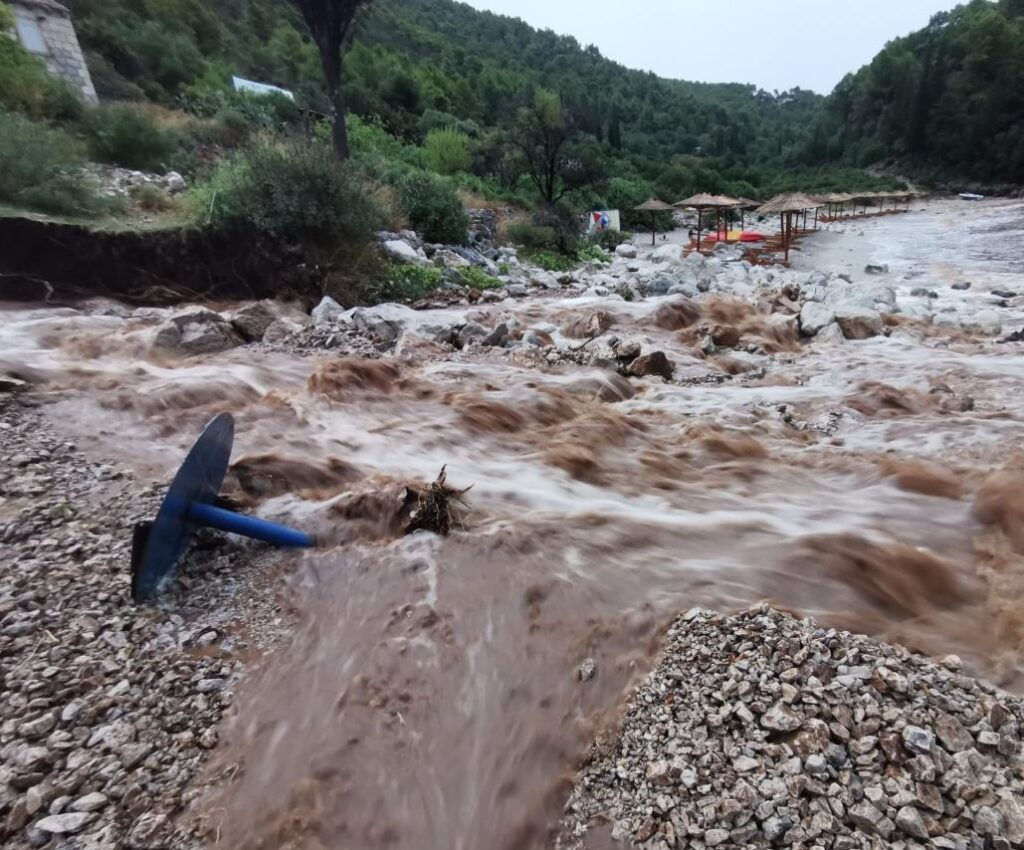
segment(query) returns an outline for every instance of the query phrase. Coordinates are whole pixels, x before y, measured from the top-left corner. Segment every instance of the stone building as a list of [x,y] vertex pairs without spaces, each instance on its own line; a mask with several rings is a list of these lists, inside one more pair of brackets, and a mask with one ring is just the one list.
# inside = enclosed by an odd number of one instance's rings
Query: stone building
[[14,12],[17,37],[26,49],[43,60],[51,72],[67,81],[88,102],[97,103],[97,96],[68,9],[53,0],[10,0]]

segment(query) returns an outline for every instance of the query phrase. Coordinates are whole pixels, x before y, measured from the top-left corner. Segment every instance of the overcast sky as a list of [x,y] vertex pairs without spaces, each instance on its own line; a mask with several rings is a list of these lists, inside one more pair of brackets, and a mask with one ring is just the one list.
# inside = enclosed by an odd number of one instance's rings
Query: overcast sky
[[662,76],[696,81],[753,83],[767,90],[784,90],[797,86],[828,94],[845,74],[867,64],[889,40],[925,26],[934,13],[955,7],[954,0],[735,0],[715,3],[704,0],[636,0],[615,3],[604,0],[468,0],[470,6],[520,18],[536,27],[573,35],[582,45],[595,44],[604,55],[630,67],[653,71]]

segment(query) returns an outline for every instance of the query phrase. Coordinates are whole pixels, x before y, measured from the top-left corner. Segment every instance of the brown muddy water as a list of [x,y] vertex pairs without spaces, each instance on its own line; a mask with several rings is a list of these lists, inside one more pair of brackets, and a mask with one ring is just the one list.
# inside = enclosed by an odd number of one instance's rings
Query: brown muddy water
[[[241,766],[233,781],[199,808],[212,823],[211,846],[449,850],[545,848],[577,764],[595,734],[613,724],[626,690],[652,664],[661,631],[675,613],[696,605],[733,609],[767,598],[790,610],[936,654],[958,653],[972,670],[1019,691],[1024,627],[1024,452],[1024,360],[1020,348],[903,318],[886,338],[824,347],[787,337],[765,312],[720,294],[704,300],[702,311],[723,333],[761,342],[769,355],[700,356],[691,333],[654,315],[663,302],[550,297],[422,316],[433,323],[474,312],[486,324],[509,312],[565,345],[579,345],[561,334],[597,308],[614,316],[614,334],[655,344],[679,364],[681,377],[733,380],[686,385],[621,379],[597,369],[552,364],[526,351],[448,352],[420,343],[378,363],[244,349],[189,362],[154,361],[146,344],[161,311],[12,309],[0,313],[0,368],[17,368],[38,383],[52,419],[92,453],[132,464],[142,479],[164,480],[207,419],[227,409],[238,422],[234,493],[261,515],[315,531],[324,545],[300,561],[291,591],[300,616],[293,640],[243,681],[218,759]],[[958,252],[949,241],[965,221],[954,203],[843,228],[810,241],[798,263],[807,270],[886,259],[902,306],[917,285],[936,290],[930,307],[970,315],[999,301],[989,290],[1024,289],[1016,264],[1024,216],[1019,202],[971,207],[981,246]],[[444,465],[471,505],[453,537],[402,536],[404,483],[432,480]],[[1013,300],[999,309],[1007,332],[1024,326],[1024,315]],[[577,667],[587,658],[596,660],[596,677],[581,683]],[[974,282],[968,293],[949,288],[959,278]]]

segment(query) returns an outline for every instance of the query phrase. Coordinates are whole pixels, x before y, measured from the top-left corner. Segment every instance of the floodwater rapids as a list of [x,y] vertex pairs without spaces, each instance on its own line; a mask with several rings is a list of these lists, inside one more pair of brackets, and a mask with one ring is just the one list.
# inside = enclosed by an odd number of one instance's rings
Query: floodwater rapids
[[[196,810],[209,819],[212,847],[437,850],[516,850],[548,846],[573,773],[594,736],[613,725],[629,685],[650,668],[662,630],[676,613],[697,605],[733,610],[763,599],[829,624],[894,640],[930,654],[958,653],[971,671],[1020,691],[1024,635],[1024,478],[1024,358],[1019,347],[905,318],[891,324],[891,335],[835,347],[773,338],[749,308],[720,295],[708,298],[708,316],[721,327],[763,341],[768,355],[701,357],[687,333],[663,328],[652,317],[660,302],[555,296],[423,315],[434,323],[473,313],[486,325],[506,313],[570,346],[562,331],[597,309],[614,316],[613,334],[654,345],[678,363],[682,382],[628,381],[597,368],[546,363],[542,354],[476,348],[454,353],[421,341],[377,362],[246,348],[185,362],[153,358],[146,341],[165,312],[95,305],[0,309],[0,366],[31,378],[54,423],[97,459],[116,457],[145,481],[166,481],[205,421],[225,409],[237,419],[235,494],[259,515],[317,532],[324,546],[296,559],[287,597],[297,620],[292,640],[258,663],[242,683],[216,759],[241,768]],[[1017,257],[1024,232],[1024,204],[1004,201],[971,207],[938,201],[910,214],[871,220],[810,238],[795,263],[798,270],[851,271],[862,281],[866,262],[886,262],[902,305],[916,286],[936,291],[930,308],[971,315],[1024,288]],[[405,483],[432,481],[446,464],[452,485],[469,489],[458,529],[449,537],[400,534]],[[1024,326],[1023,299],[1008,299],[1000,310],[1006,333]],[[596,676],[581,682],[577,669],[586,658],[596,661]]]

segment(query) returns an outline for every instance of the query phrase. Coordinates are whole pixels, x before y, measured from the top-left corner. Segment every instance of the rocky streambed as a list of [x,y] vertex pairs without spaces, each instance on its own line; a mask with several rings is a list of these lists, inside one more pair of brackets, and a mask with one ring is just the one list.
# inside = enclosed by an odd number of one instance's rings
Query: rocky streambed
[[[5,698],[0,713],[0,806],[5,846],[120,847],[536,848],[625,841],[647,846],[1019,846],[1018,701],[981,682],[1021,691],[1021,458],[1024,294],[1013,251],[1020,203],[974,205],[969,223],[955,203],[934,203],[907,215],[841,225],[806,240],[791,269],[750,265],[736,248],[685,259],[677,245],[623,246],[615,256],[562,275],[540,271],[507,250],[458,252],[395,233],[385,239],[411,262],[496,273],[499,286],[477,291],[454,273],[427,303],[348,310],[326,299],[313,310],[270,301],[143,309],[107,301],[5,307],[0,314],[0,655]],[[166,483],[203,424],[225,410],[239,423],[227,493],[242,509],[317,533],[321,548],[302,558],[213,534],[204,535],[177,580],[151,608],[129,603],[128,557],[134,523],[152,516]],[[452,537],[405,533],[416,493],[446,465],[453,487],[472,487]],[[734,612],[766,598],[820,626],[759,609],[735,618],[706,614],[676,620],[694,605]],[[948,235],[963,227],[974,236],[952,250]]]

